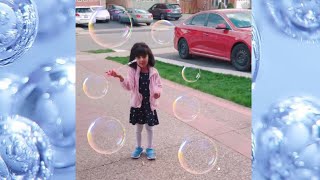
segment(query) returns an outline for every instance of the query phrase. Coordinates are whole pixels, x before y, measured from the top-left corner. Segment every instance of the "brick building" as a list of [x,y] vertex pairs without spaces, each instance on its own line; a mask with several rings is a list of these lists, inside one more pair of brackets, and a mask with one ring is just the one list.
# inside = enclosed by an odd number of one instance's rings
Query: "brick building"
[[100,7],[100,5],[105,7],[106,3],[106,0],[76,0],[76,6],[95,6],[99,5]]

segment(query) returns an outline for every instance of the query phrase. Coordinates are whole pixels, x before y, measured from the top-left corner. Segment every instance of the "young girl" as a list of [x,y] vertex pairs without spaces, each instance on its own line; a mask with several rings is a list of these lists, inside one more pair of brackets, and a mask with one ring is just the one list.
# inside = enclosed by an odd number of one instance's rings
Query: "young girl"
[[130,112],[130,123],[136,126],[136,148],[132,154],[131,157],[135,159],[139,158],[143,151],[143,149],[141,146],[141,133],[143,129],[143,125],[145,125],[147,131],[148,145],[146,152],[147,157],[149,160],[153,160],[156,158],[155,153],[152,142],[153,142],[153,127],[159,123],[156,110],[157,104],[157,99],[160,97],[162,89],[161,79],[158,71],[154,68],[155,60],[152,52],[150,48],[144,43],[135,43],[131,50],[129,61],[137,60],[136,63],[131,64],[126,78],[124,78],[114,70],[108,71],[107,75],[115,77],[119,79],[123,88],[131,92],[131,98],[130,103],[131,107]]

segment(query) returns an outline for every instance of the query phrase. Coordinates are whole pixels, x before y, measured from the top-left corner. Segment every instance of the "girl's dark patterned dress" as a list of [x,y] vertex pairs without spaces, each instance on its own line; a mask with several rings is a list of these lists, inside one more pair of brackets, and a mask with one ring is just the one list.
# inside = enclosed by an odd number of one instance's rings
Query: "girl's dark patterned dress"
[[131,107],[130,112],[130,123],[134,125],[137,123],[140,124],[147,124],[150,126],[158,125],[159,123],[157,115],[156,110],[152,111],[151,109],[149,99],[150,101],[150,95],[149,84],[150,82],[149,77],[149,73],[140,73],[139,84],[139,91],[141,95],[142,93],[143,98],[142,103],[140,108],[135,108]]

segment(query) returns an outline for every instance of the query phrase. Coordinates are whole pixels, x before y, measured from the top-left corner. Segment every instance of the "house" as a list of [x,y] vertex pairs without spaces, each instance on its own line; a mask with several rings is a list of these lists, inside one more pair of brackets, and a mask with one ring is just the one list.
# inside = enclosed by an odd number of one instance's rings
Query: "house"
[[250,8],[251,6],[251,0],[180,0],[179,3],[182,9],[182,12],[185,13],[192,13],[190,14],[196,13],[200,11],[208,10],[213,9],[217,9],[219,5],[220,2],[225,3],[223,4],[227,5],[230,3],[232,3],[235,9],[236,8]]
[[101,6],[99,5],[104,6],[105,4],[105,2],[102,2],[106,0],[76,0],[76,7],[79,6]]

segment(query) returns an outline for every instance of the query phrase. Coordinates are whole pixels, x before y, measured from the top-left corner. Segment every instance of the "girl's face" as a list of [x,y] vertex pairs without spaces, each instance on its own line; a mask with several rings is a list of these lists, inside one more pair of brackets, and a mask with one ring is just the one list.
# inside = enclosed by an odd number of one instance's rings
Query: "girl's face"
[[137,63],[141,68],[144,68],[148,66],[148,56],[147,54],[144,58],[143,56],[136,57]]

